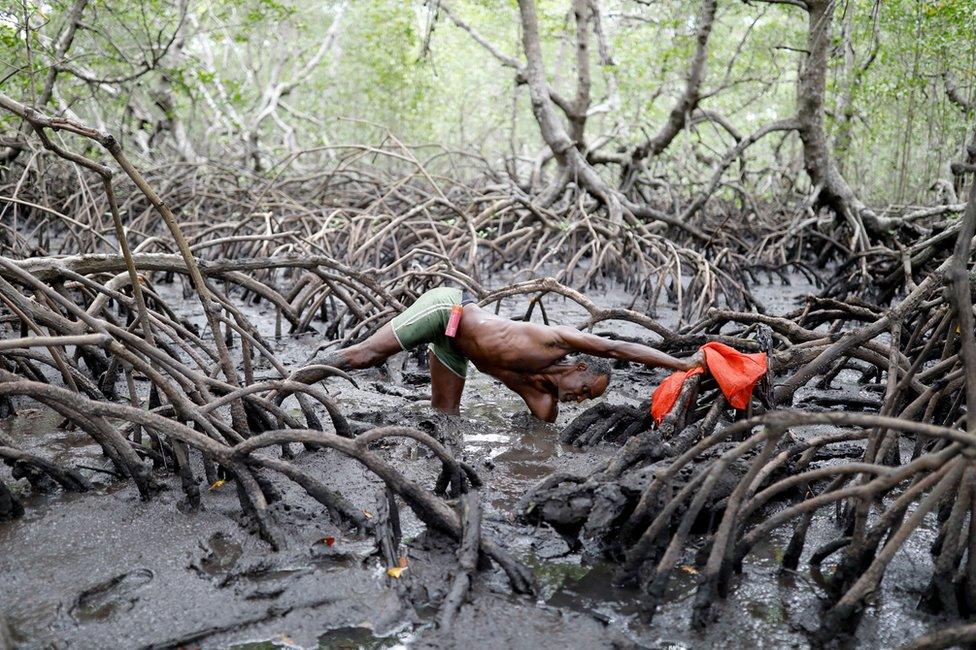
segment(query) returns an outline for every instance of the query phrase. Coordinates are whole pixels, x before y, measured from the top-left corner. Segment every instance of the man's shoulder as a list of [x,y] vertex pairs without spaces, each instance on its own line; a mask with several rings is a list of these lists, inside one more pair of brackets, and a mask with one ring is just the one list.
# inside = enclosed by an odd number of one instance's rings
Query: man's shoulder
[[579,333],[577,329],[566,325],[556,325],[552,326],[539,326],[545,329],[543,335],[548,339],[550,345],[561,347],[569,348],[572,337]]

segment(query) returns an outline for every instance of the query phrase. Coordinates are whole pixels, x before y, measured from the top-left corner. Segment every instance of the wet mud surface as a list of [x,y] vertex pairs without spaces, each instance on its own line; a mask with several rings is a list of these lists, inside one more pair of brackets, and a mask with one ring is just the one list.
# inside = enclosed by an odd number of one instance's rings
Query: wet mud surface
[[[566,405],[554,426],[530,418],[519,398],[472,368],[458,419],[435,415],[429,410],[429,384],[413,358],[402,353],[382,368],[356,373],[359,389],[334,379],[327,384],[345,414],[358,423],[411,425],[434,431],[484,478],[484,531],[533,568],[541,589],[539,600],[512,596],[501,570],[482,571],[476,578],[473,601],[463,606],[449,635],[432,623],[455,567],[454,544],[426,531],[407,508],[401,508],[407,569],[398,580],[388,577],[371,538],[337,526],[322,507],[291,482],[274,479],[283,497],[270,508],[288,546],[275,554],[257,536],[241,512],[232,484],[206,489],[201,467],[195,472],[204,493],[200,509],[190,509],[174,477],[165,478],[168,488],[150,502],[141,501],[135,487],[99,470],[110,466],[83,432],[63,430],[58,417],[29,403],[0,426],[18,444],[82,468],[97,489],[88,493],[33,495],[25,481],[11,481],[8,468],[0,465],[0,474],[23,498],[25,517],[0,524],[0,645],[29,648],[168,647],[238,648],[305,647],[335,648],[430,647],[596,648],[603,647],[805,647],[819,620],[819,589],[803,558],[798,573],[781,573],[778,561],[790,537],[786,530],[766,540],[747,558],[741,580],[718,610],[718,619],[703,635],[688,631],[696,576],[690,566],[670,588],[669,600],[649,623],[639,615],[637,592],[612,587],[613,566],[578,553],[551,527],[521,524],[514,518],[516,502],[530,487],[555,471],[587,476],[613,455],[617,447],[605,443],[584,451],[558,443],[557,433],[587,405]],[[931,563],[928,547],[935,533],[915,539],[896,556],[859,629],[857,643],[866,647],[895,647],[941,624],[941,620],[916,610],[917,593]],[[330,452],[299,452],[296,461],[368,513],[375,512],[379,481],[353,461]],[[274,339],[274,312],[247,306],[248,314],[287,365],[301,364],[321,341],[312,335]],[[410,478],[432,487],[439,467],[411,441],[387,444],[381,452]],[[605,399],[634,406],[647,397],[663,374],[630,368],[616,375]],[[756,292],[771,313],[786,312],[809,286],[771,285]],[[552,299],[546,306],[550,318],[561,323],[578,323],[584,315],[570,303]],[[826,515],[814,520],[807,549],[832,537],[834,522]],[[645,336],[632,325],[603,323],[596,329],[626,336]],[[876,396],[850,383],[831,391],[842,398]],[[607,307],[630,303],[626,296],[610,291],[594,298]],[[505,301],[502,314],[521,315],[525,303]],[[179,286],[160,288],[179,305]],[[666,324],[676,317],[664,308],[657,313]],[[272,375],[268,366],[256,366],[257,377]],[[403,589],[419,607],[404,606]],[[697,549],[686,549],[689,563]]]

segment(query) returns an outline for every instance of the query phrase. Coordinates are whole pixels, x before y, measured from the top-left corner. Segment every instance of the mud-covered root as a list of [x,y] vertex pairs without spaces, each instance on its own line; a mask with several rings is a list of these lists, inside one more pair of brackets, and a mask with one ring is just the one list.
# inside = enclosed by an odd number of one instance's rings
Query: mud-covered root
[[931,551],[935,554],[935,568],[930,582],[919,605],[933,612],[943,612],[955,618],[972,612],[972,603],[967,602],[965,595],[972,587],[964,565],[960,566],[968,545],[968,532],[973,526],[973,522],[967,520],[971,513],[973,494],[976,487],[976,469],[971,465],[966,470],[957,492],[952,498],[948,516],[942,519],[940,531]]
[[516,512],[524,521],[531,522],[545,521],[576,546],[577,536],[592,507],[592,485],[588,483],[586,478],[566,473],[554,473],[526,492],[519,500],[515,507]]
[[77,492],[84,492],[91,489],[91,483],[74,468],[66,467],[44,458],[36,454],[28,452],[9,446],[0,446],[0,456],[6,464],[11,465],[13,478],[27,478],[35,489],[44,486],[37,474],[45,476],[59,485],[66,491]]
[[[743,493],[778,442],[781,431],[774,429],[757,433],[722,454],[688,481],[657,515],[635,545],[628,553],[625,566],[637,569],[645,562],[655,566],[643,585],[644,616],[650,618],[661,601],[672,573],[680,557],[692,528],[706,504],[725,499],[729,484],[727,471],[729,467],[760,444],[764,442],[758,461],[751,462],[744,478],[734,477],[735,489],[731,490],[732,499],[741,500]],[[719,531],[719,544],[714,546],[709,566],[711,582],[717,580],[729,543],[724,539],[731,531],[730,517],[735,517],[735,509],[726,509]],[[687,499],[688,503],[666,547],[660,554],[657,538],[667,530],[676,511]],[[708,593],[713,586],[706,582],[703,592]],[[712,494],[723,483],[720,493]],[[699,619],[703,615],[699,609]]]
[[[280,430],[267,432],[238,444],[229,451],[232,458],[247,458],[260,449],[287,441],[312,443],[340,452],[358,461],[386,484],[388,488],[408,505],[422,522],[447,534],[460,542],[463,532],[459,517],[444,500],[406,478],[390,464],[369,450],[370,443],[389,437],[404,437],[414,439],[429,447],[449,469],[451,475],[458,478],[458,485],[465,485],[465,470],[441,444],[424,432],[406,427],[378,427],[363,433],[351,440],[332,434],[311,430]],[[536,593],[536,587],[530,570],[512,557],[489,538],[481,538],[481,550],[504,570],[514,591],[518,593]]]
[[698,398],[703,376],[699,374],[687,377],[684,381],[671,411],[664,416],[658,426],[662,438],[667,439],[671,438],[676,431],[680,431],[688,420]]
[[18,498],[12,493],[4,482],[0,480],[0,521],[5,521],[23,516],[24,512],[23,506]]
[[765,466],[779,442],[784,432],[782,429],[772,428],[765,433],[765,440],[762,451],[752,460],[747,471],[740,480],[726,501],[724,515],[711,541],[711,550],[704,570],[700,575],[699,585],[696,594],[692,619],[692,627],[702,628],[713,619],[712,606],[718,596],[724,597],[728,594],[729,581],[733,568],[733,558],[734,542],[736,528],[741,527],[743,518],[740,509],[748,494],[756,477]]
[[235,463],[228,463],[227,468],[234,481],[239,501],[243,512],[252,519],[257,529],[259,537],[267,543],[274,552],[287,548],[287,541],[274,524],[268,511],[268,502],[259,484],[254,477],[243,465]]
[[384,487],[376,493],[376,512],[373,533],[377,541],[379,552],[387,567],[399,567],[400,559],[400,546],[402,534],[399,510],[394,493],[388,488]]
[[945,648],[962,647],[971,647],[976,641],[976,624],[965,624],[934,631],[919,637],[907,644],[901,646],[900,650],[941,650]]
[[434,487],[434,493],[441,496],[457,497],[469,489],[480,489],[484,486],[482,480],[473,467],[461,460],[456,460],[457,466],[462,470],[461,474],[456,474],[452,466],[446,463],[443,465]]
[[482,481],[475,471],[468,465],[457,460],[448,449],[430,435],[422,431],[407,427],[379,427],[361,434],[355,439],[358,446],[365,449],[371,444],[382,439],[390,437],[404,437],[413,439],[429,448],[442,463],[442,469],[434,488],[434,493],[440,495],[447,493],[453,496],[459,496],[472,487],[476,489],[482,486]]
[[459,610],[472,586],[473,576],[477,570],[481,533],[481,504],[479,491],[471,490],[460,498],[461,520],[463,531],[460,545],[457,552],[458,567],[453,577],[449,591],[442,604],[437,618],[438,626],[445,631],[450,631]]
[[266,456],[252,456],[248,458],[248,464],[264,467],[284,475],[300,486],[311,497],[324,506],[334,521],[343,523],[355,529],[365,532],[373,531],[373,521],[366,517],[362,510],[356,507],[340,492],[331,488],[311,474],[300,469],[293,464]]
[[[708,435],[696,438],[676,456],[641,469],[648,477],[641,492],[634,493],[634,468],[617,476],[629,481],[629,489],[617,493],[610,469],[620,458],[589,477],[555,476],[534,488],[520,504],[564,533],[582,536],[587,549],[624,555],[618,579],[642,585],[644,615],[652,617],[693,534],[707,533],[705,550],[695,562],[700,576],[691,622],[701,628],[714,619],[716,603],[728,594],[734,573],[741,570],[743,559],[754,544],[779,526],[795,521],[795,529],[782,564],[795,567],[803,553],[806,534],[815,513],[846,503],[876,503],[881,510],[863,529],[841,531],[840,537],[813,551],[811,562],[816,566],[829,555],[841,553],[835,570],[820,580],[832,598],[820,635],[853,634],[868,595],[877,588],[892,557],[932,511],[941,511],[933,586],[943,579],[942,598],[949,594],[961,615],[969,611],[964,595],[970,590],[968,552],[972,549],[972,493],[976,471],[971,468],[972,439],[961,430],[897,418],[855,413],[807,413],[799,411],[775,411],[723,426]],[[850,459],[849,441],[878,441],[877,451],[881,456],[888,436],[907,434],[925,435],[936,444],[904,466],[867,462],[863,456]],[[826,433],[801,437],[789,433],[790,428],[820,423],[832,425]],[[768,514],[765,506],[785,498],[789,504]],[[623,446],[620,455],[642,436],[637,436]],[[613,505],[616,493],[625,497],[623,504]]]
[[612,442],[625,441],[638,434],[651,428],[653,423],[649,414],[649,404],[645,402],[637,407],[622,405],[612,405],[606,402],[601,402],[587,409],[573,420],[559,433],[561,442],[583,448],[591,447],[601,441]]
[[[468,473],[443,446],[424,432],[402,427],[374,428],[351,440],[338,435],[309,429],[289,429],[269,431],[249,438],[231,447],[183,424],[150,411],[126,405],[90,400],[76,392],[46,384],[22,380],[9,373],[1,373],[0,378],[0,394],[27,396],[54,408],[86,428],[89,433],[100,432],[110,441],[119,435],[108,419],[136,424],[175,445],[203,454],[224,468],[235,484],[243,511],[252,519],[261,537],[275,549],[285,548],[285,541],[277,529],[268,511],[268,502],[277,498],[275,491],[260,473],[266,470],[276,471],[299,484],[312,496],[350,522],[367,527],[344,499],[303,470],[287,462],[256,453],[267,447],[294,442],[309,443],[337,451],[358,461],[384,482],[389,490],[404,500],[425,523],[461,540],[463,532],[459,517],[445,502],[401,475],[396,469],[369,450],[371,443],[391,436],[408,437],[428,446],[448,470],[458,486],[465,488],[472,483]],[[532,593],[534,589],[531,573],[491,541],[483,539],[480,548],[504,569],[518,592]],[[15,517],[23,511],[20,505],[4,486],[3,493],[6,513]]]
[[640,489],[649,481],[640,475],[650,471],[645,468],[683,454],[716,426],[720,417],[729,407],[721,394],[710,397],[711,403],[698,414],[696,423],[686,426],[669,440],[662,439],[662,431],[673,431],[676,424],[692,415],[690,406],[700,378],[694,375],[685,384],[681,409],[675,408],[658,430],[653,430],[647,401],[636,408],[599,404],[586,410],[564,429],[561,439],[600,439],[609,431],[611,440],[625,440],[617,453],[605,466],[586,477],[559,475],[549,477],[530,489],[517,506],[519,513],[528,520],[544,520],[566,537],[572,547],[582,541],[590,553],[622,552],[633,539],[634,522],[647,517],[646,502],[640,499]]

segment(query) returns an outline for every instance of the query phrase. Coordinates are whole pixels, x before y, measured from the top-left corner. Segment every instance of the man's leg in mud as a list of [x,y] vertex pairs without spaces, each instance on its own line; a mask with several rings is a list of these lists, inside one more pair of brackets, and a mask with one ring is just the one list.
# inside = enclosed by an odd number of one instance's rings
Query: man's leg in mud
[[390,357],[402,351],[399,343],[394,335],[392,324],[388,322],[375,333],[362,342],[344,349],[332,350],[316,356],[303,368],[297,371],[289,378],[305,383],[314,383],[326,377],[328,373],[315,368],[315,366],[330,366],[344,371],[372,367],[378,365]]
[[377,366],[393,355],[403,351],[394,333],[392,323],[387,323],[376,332],[365,340],[357,344],[340,350],[335,350],[327,356],[335,358],[336,362],[342,364],[339,369],[359,369]]
[[454,415],[459,414],[459,405],[465,382],[465,378],[459,376],[450,370],[437,358],[433,351],[429,353],[429,363],[431,379],[432,397],[431,402],[433,409]]

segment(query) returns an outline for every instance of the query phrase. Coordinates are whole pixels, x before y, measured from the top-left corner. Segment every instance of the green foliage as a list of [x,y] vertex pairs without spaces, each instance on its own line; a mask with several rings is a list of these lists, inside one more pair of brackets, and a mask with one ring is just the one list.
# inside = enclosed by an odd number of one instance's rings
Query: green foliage
[[[385,0],[363,4],[355,8],[350,30],[343,37],[357,46],[344,48],[340,67],[349,70],[360,82],[357,88],[351,88],[340,96],[348,99],[350,106],[361,106],[363,101],[378,113],[381,122],[395,123],[398,116],[406,125],[423,118],[424,99],[431,90],[433,80],[427,65],[417,57],[418,37],[415,18],[411,6],[401,0]],[[358,109],[345,114],[350,117],[358,117]]]
[[[271,89],[301,73],[335,21],[340,0],[189,0],[187,15],[181,24],[180,0],[90,0],[68,58],[70,68],[96,78],[121,81],[98,84],[61,70],[49,110],[69,109],[113,126],[128,146],[149,129],[140,120],[179,119],[204,156],[240,148],[251,127],[263,154],[273,161],[295,146],[311,147],[328,143],[375,141],[385,128],[409,143],[437,142],[449,147],[481,150],[492,161],[513,153],[528,161],[537,155],[541,144],[524,86],[476,41],[441,15],[423,53],[432,5],[418,0],[348,0],[333,49],[281,99],[274,116],[252,125]],[[839,0],[836,7],[827,100],[827,122],[847,178],[868,198],[884,203],[896,182],[902,182],[906,201],[923,198],[926,188],[960,152],[973,117],[947,102],[942,74],[947,72],[967,98],[976,98],[976,0],[880,0]],[[657,131],[685,84],[701,1],[646,2],[602,0],[603,20],[615,65],[600,65],[595,42],[590,43],[593,105],[608,101],[613,108],[589,117],[588,139],[610,134],[608,149],[630,147]],[[743,134],[795,111],[795,84],[806,46],[806,14],[795,6],[721,1],[710,41],[703,107],[721,113]],[[31,102],[39,96],[72,0],[26,1],[26,19],[22,8],[0,9],[0,76],[3,92]],[[569,98],[575,93],[575,28],[569,0],[537,0],[543,48],[552,87]],[[517,0],[448,0],[451,9],[506,56],[522,60]],[[708,165],[686,163],[703,151],[713,158],[734,144],[727,133],[708,122],[679,137],[658,165],[673,165],[677,177],[689,180],[709,173]],[[779,139],[773,138],[751,149],[746,174],[770,167]],[[876,57],[867,65],[877,30],[880,41]],[[14,127],[9,117],[0,115],[0,130]],[[793,140],[779,154],[797,151]],[[291,141],[286,141],[283,125],[291,129]]]

